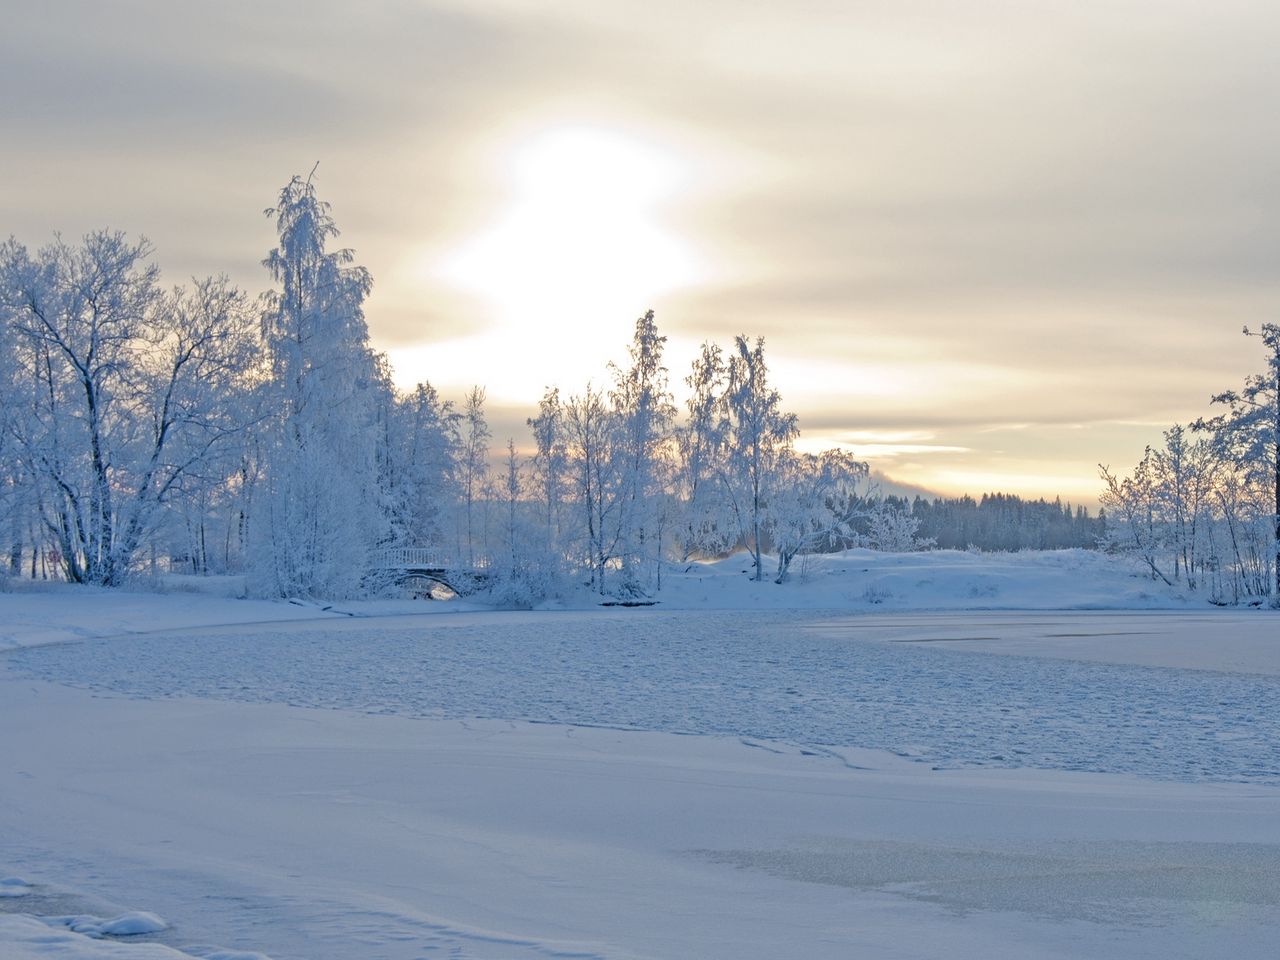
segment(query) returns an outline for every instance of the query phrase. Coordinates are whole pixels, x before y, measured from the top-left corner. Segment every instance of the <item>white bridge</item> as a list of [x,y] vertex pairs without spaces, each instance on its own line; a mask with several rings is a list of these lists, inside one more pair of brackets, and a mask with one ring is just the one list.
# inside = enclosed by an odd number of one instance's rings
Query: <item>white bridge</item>
[[370,558],[370,568],[373,573],[399,580],[422,578],[436,581],[461,594],[470,592],[489,578],[487,558],[478,558],[474,561],[461,560],[452,553],[432,548],[410,547],[396,547],[374,552]]

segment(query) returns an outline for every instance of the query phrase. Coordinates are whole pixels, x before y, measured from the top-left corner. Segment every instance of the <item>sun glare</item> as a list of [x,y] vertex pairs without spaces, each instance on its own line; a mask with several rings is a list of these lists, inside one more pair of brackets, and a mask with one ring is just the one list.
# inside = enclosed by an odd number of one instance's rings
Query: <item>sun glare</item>
[[662,294],[698,280],[701,268],[691,247],[662,224],[663,208],[686,187],[687,173],[673,153],[629,135],[591,125],[551,129],[516,145],[500,168],[508,193],[507,203],[487,229],[455,250],[435,271],[437,276],[482,298],[491,308],[492,327],[478,337],[468,338],[470,349],[495,338],[520,351],[504,361],[513,369],[489,375],[513,374],[503,389],[528,396],[548,379],[547,364],[554,369],[571,360],[595,368],[624,342],[632,322]]

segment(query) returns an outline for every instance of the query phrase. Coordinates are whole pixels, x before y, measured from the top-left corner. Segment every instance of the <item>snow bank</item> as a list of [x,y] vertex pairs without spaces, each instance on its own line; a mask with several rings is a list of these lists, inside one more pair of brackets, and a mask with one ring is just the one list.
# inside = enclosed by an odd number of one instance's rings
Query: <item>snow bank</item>
[[297,600],[281,601],[239,599],[233,596],[198,593],[184,588],[176,592],[123,590],[72,584],[12,580],[0,582],[0,650],[109,636],[200,627],[371,616],[453,612],[475,608],[473,604],[430,604],[420,601],[373,601],[337,606]]
[[[1126,560],[1087,550],[1033,551],[999,554],[941,550],[902,554],[856,549],[832,555],[796,559],[788,583],[773,583],[771,561],[766,557],[766,579],[752,580],[749,555],[742,553],[714,562],[698,562],[667,568],[653,604],[667,610],[820,610],[876,613],[966,610],[1115,610],[1206,609],[1205,601],[1152,580]],[[475,601],[369,600],[329,604],[294,599],[277,601],[238,599],[228,594],[227,578],[189,578],[164,582],[159,593],[10,580],[0,590],[0,650],[89,638],[200,627],[343,618],[466,613],[489,608]],[[586,591],[543,604],[541,610],[597,609],[602,598]]]
[[97,931],[100,936],[135,936],[160,932],[168,928],[168,924],[156,915],[143,911],[137,911],[124,914],[109,920],[98,922]]
[[0,956],[7,960],[193,960],[189,955],[157,943],[124,943],[94,939],[87,935],[68,929],[56,929],[31,916],[0,914]]
[[14,898],[26,896],[31,892],[31,888],[22,878],[15,877],[0,878],[0,898]]
[[168,924],[153,913],[138,911],[123,914],[109,920],[90,915],[78,915],[49,918],[49,923],[65,927],[73,932],[96,938],[107,936],[137,936],[161,932],[168,928]]
[[865,610],[869,611],[1174,609],[1205,606],[1204,600],[1187,597],[1142,575],[1129,561],[1088,550],[1032,551],[1013,553],[974,553],[946,550],[899,554],[857,549],[831,555],[796,559],[788,583],[774,584],[768,559],[764,582],[751,581],[750,557],[744,552],[716,562],[691,564],[664,579],[660,603],[669,608],[795,609]]

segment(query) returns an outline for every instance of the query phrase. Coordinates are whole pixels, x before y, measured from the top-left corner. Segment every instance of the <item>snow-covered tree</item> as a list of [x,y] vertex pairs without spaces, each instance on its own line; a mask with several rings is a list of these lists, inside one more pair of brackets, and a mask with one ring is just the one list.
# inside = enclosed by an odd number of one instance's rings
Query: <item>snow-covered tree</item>
[[547,562],[540,521],[536,514],[526,509],[530,505],[525,500],[525,481],[514,439],[509,439],[501,477],[496,491],[497,511],[495,548],[489,562],[487,596],[490,601],[507,608],[529,608],[556,590],[558,577],[555,565]]
[[19,360],[19,348],[16,332],[0,317],[0,576],[20,573],[24,547],[29,537],[34,518],[34,484],[28,474],[18,441],[22,434],[21,421],[27,413],[21,383],[25,376]]
[[566,445],[575,511],[578,518],[572,551],[581,565],[588,572],[589,584],[597,592],[604,594],[608,588],[607,572],[616,565],[621,534],[619,523],[620,503],[619,467],[621,462],[616,449],[618,437],[613,414],[600,391],[589,383],[583,393],[570,398],[564,408]]
[[1275,566],[1272,491],[1258,477],[1240,469],[1224,468],[1218,471],[1218,479],[1213,491],[1215,506],[1214,514],[1221,519],[1216,530],[1215,569],[1212,573],[1213,588],[1219,602],[1236,604],[1265,596],[1271,590]]
[[1214,602],[1258,602],[1268,594],[1280,602],[1280,324],[1264,324],[1256,334],[1245,327],[1244,334],[1259,337],[1267,351],[1264,372],[1247,377],[1243,389],[1213,396],[1212,402],[1227,409],[1215,417],[1198,419],[1191,428],[1202,436],[1193,440],[1180,425],[1166,431],[1162,448],[1148,449],[1130,477],[1122,477],[1101,466],[1105,489],[1102,499],[1108,510],[1107,545],[1136,554],[1154,575],[1169,584],[1184,583],[1195,590],[1206,586]]
[[776,582],[783,583],[787,578],[791,563],[797,554],[814,551],[833,542],[850,541],[854,536],[852,522],[857,503],[857,486],[869,476],[869,465],[838,449],[831,449],[817,455],[791,453],[779,459],[767,516],[768,531],[778,558]]
[[926,548],[933,545],[933,541],[919,536],[921,522],[908,505],[889,498],[879,497],[874,500],[866,511],[867,532],[865,536],[867,546],[875,550],[890,552],[908,552]]
[[1167,539],[1173,558],[1173,575],[1175,580],[1183,579],[1194,590],[1202,569],[1205,551],[1213,549],[1208,537],[1211,522],[1212,491],[1217,482],[1218,460],[1210,444],[1203,439],[1193,440],[1181,425],[1174,425],[1164,436],[1164,447],[1155,451],[1154,463],[1162,509],[1166,520]]
[[469,566],[474,567],[476,560],[477,520],[477,503],[483,500],[483,493],[489,472],[489,442],[491,434],[484,411],[486,392],[481,386],[475,386],[466,398],[461,418],[462,441],[460,469],[460,484],[464,504],[462,533],[465,538],[465,546],[459,551],[461,560],[463,553]]
[[244,297],[223,278],[198,282],[190,289],[163,293],[147,241],[131,242],[122,234],[99,230],[74,247],[59,239],[33,256],[12,239],[0,249],[0,298],[21,369],[23,414],[10,424],[10,436],[20,445],[46,534],[56,546],[61,569],[70,580],[118,586],[133,569],[139,553],[162,519],[164,506],[197,480],[245,425],[223,398],[237,391],[252,357],[253,322]]
[[696,555],[714,556],[732,548],[740,533],[729,509],[723,484],[728,424],[722,400],[726,371],[721,347],[709,341],[703,343],[686,382],[690,392],[687,402],[687,419],[675,430],[678,454],[677,483],[681,512],[677,535],[680,558],[685,561]]
[[328,248],[339,232],[326,203],[319,201],[311,178],[294,177],[282,190],[276,206],[265,211],[276,224],[280,244],[263,261],[278,288],[266,296],[263,320],[272,364],[272,398],[275,416],[267,448],[266,486],[256,558],[260,573],[253,582],[271,594],[341,596],[360,592],[372,551],[390,537],[390,524],[379,495],[376,427],[379,407],[385,400],[377,362],[370,348],[362,306],[372,284],[368,271],[354,264],[351,250]]
[[769,504],[780,479],[782,467],[790,453],[798,430],[796,416],[782,411],[780,393],[769,385],[763,338],[757,338],[753,346],[744,336],[737,336],[727,367],[727,382],[723,405],[727,427],[725,444],[727,456],[723,471],[724,486],[738,527],[740,539],[753,554],[754,579],[763,580],[762,550]]
[[611,396],[616,434],[615,451],[620,488],[618,495],[618,525],[621,590],[632,595],[643,592],[644,569],[657,569],[661,559],[666,512],[664,449],[670,439],[676,411],[669,389],[663,355],[666,338],[658,333],[652,309],[637,320],[629,352],[629,364],[626,368],[612,367],[615,384]]
[[565,493],[567,464],[565,416],[558,389],[548,388],[540,401],[538,416],[526,420],[534,436],[535,450],[532,460],[533,477],[543,514],[542,530],[546,560],[551,563],[560,552],[561,526],[561,506]]
[[222,366],[215,377],[207,368],[200,377],[200,397],[171,398],[171,403],[202,406],[208,410],[204,431],[182,431],[176,439],[175,448],[193,464],[178,478],[170,495],[166,521],[169,532],[167,540],[160,529],[152,538],[152,556],[167,552],[170,558],[187,557],[195,573],[225,572],[242,559],[243,542],[236,527],[249,506],[242,496],[246,449],[250,432],[264,417],[254,395],[267,374],[262,365],[258,318],[243,295],[229,288],[224,280],[199,281],[172,301],[178,327],[190,336],[212,322],[226,329],[228,321],[235,324],[234,347],[219,358]]
[[1240,391],[1227,391],[1212,398],[1213,403],[1225,406],[1227,410],[1215,417],[1198,421],[1194,427],[1211,432],[1220,448],[1256,482],[1269,487],[1271,494],[1271,510],[1274,541],[1272,552],[1274,575],[1273,593],[1280,598],[1280,324],[1266,323],[1256,332],[1244,328],[1245,335],[1258,337],[1267,351],[1263,373],[1249,376]]
[[459,489],[460,416],[449,401],[443,401],[432,384],[423,382],[397,401],[392,431],[393,478],[389,485],[389,496],[396,520],[396,540],[404,545],[443,549],[450,540]]
[[1106,487],[1101,499],[1108,510],[1107,547],[1137,556],[1155,578],[1192,589],[1207,588],[1211,599],[1221,602],[1235,602],[1267,593],[1272,570],[1273,548],[1270,506],[1256,474],[1220,456],[1221,449],[1208,438],[1191,439],[1184,428],[1176,425],[1164,433],[1164,446],[1147,449],[1130,477],[1119,477],[1106,468],[1100,468]]
[[1149,445],[1130,477],[1123,477],[1112,472],[1109,467],[1099,465],[1100,475],[1106,487],[1099,498],[1113,522],[1108,527],[1113,546],[1121,546],[1141,559],[1153,576],[1169,585],[1173,582],[1163,568],[1162,551],[1165,539],[1163,523],[1160,514],[1161,499],[1156,471],[1154,450]]

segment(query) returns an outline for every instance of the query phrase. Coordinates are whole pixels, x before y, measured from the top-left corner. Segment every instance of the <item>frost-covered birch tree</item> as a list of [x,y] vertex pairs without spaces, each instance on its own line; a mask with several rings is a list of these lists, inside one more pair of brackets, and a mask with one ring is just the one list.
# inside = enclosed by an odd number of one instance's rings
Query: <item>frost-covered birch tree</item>
[[449,401],[443,400],[433,385],[423,382],[397,401],[392,423],[390,454],[393,463],[388,493],[395,519],[395,539],[403,545],[443,550],[450,539],[459,491],[460,415]]
[[17,336],[11,325],[0,318],[0,576],[20,573],[24,550],[33,522],[34,490],[18,441],[21,431],[20,422],[26,411],[21,384],[23,372],[19,363]]
[[1171,585],[1206,591],[1213,602],[1236,603],[1268,594],[1273,573],[1274,545],[1270,497],[1255,473],[1223,456],[1223,449],[1211,436],[1192,438],[1184,428],[1176,425],[1165,432],[1163,446],[1148,449],[1129,476],[1119,476],[1103,466],[1100,473],[1106,486],[1101,499],[1107,510],[1106,546],[1136,556],[1153,576]]
[[1121,547],[1139,558],[1154,577],[1171,586],[1173,582],[1163,560],[1166,537],[1161,508],[1160,484],[1156,474],[1155,453],[1149,445],[1130,477],[1119,475],[1106,466],[1099,465],[1100,475],[1106,487],[1099,498],[1112,521],[1108,528],[1113,545]]
[[619,486],[617,506],[620,573],[619,591],[632,595],[643,593],[647,570],[657,570],[661,560],[666,513],[665,466],[662,459],[671,434],[676,412],[662,359],[666,338],[658,333],[653,310],[648,311],[636,321],[627,368],[612,367],[615,383],[611,396],[617,437],[614,447]]
[[743,542],[752,553],[755,580],[763,580],[762,553],[770,499],[774,495],[785,458],[790,455],[798,427],[795,415],[782,411],[780,393],[769,385],[763,338],[757,338],[753,345],[742,335],[735,337],[734,349],[727,364],[727,380],[723,403],[727,423],[725,464],[723,469],[724,487]]
[[134,569],[140,550],[163,518],[163,508],[213,466],[225,445],[242,434],[245,423],[223,399],[239,390],[252,353],[253,323],[244,296],[224,278],[210,279],[167,293],[160,289],[148,242],[101,230],[87,235],[78,247],[59,239],[32,255],[13,239],[0,248],[0,304],[13,339],[23,392],[17,400],[23,412],[10,422],[10,438],[20,446],[46,535],[56,544],[63,574],[73,581],[118,586]]
[[1212,398],[1212,403],[1227,407],[1223,414],[1196,423],[1195,427],[1210,431],[1223,451],[1257,483],[1269,489],[1272,527],[1274,542],[1271,554],[1274,572],[1273,594],[1280,598],[1280,324],[1266,323],[1256,333],[1245,326],[1244,335],[1258,337],[1266,350],[1265,365],[1262,373],[1249,376],[1240,390],[1224,392]]
[[572,552],[588,574],[589,585],[598,593],[606,594],[609,583],[607,572],[616,565],[621,534],[618,520],[620,509],[619,458],[616,452],[617,434],[612,410],[599,390],[588,383],[583,393],[570,398],[565,407],[565,432],[570,478],[577,522]]
[[496,493],[498,510],[496,544],[488,570],[489,598],[503,607],[527,608],[555,591],[559,573],[554,565],[547,562],[539,517],[527,510],[525,477],[514,439],[508,439],[501,477]]
[[489,443],[491,433],[484,410],[486,395],[484,388],[476,385],[465,399],[461,420],[462,440],[460,470],[460,482],[463,507],[459,540],[465,539],[465,545],[459,549],[459,560],[464,553],[468,567],[474,567],[476,563],[476,551],[477,527],[483,527],[483,518],[478,518],[489,473]]
[[362,305],[373,284],[367,269],[353,265],[353,252],[328,246],[339,233],[328,204],[318,199],[312,179],[295,176],[281,191],[276,205],[265,212],[276,224],[279,243],[263,262],[278,287],[266,297],[263,319],[272,365],[273,422],[268,441],[264,515],[260,521],[255,583],[268,592],[283,595],[347,596],[360,592],[372,551],[389,538],[390,526],[379,494],[376,426],[383,385],[371,350]]
[[831,449],[818,454],[788,454],[780,459],[768,513],[768,531],[777,554],[776,583],[785,583],[792,562],[796,556],[833,543],[848,542],[854,538],[852,523],[857,505],[857,486],[869,476],[869,465],[838,449]]
[[739,532],[728,506],[724,481],[728,422],[722,401],[726,372],[722,348],[709,341],[703,343],[685,382],[690,391],[686,404],[687,415],[684,423],[675,430],[678,455],[677,486],[681,511],[677,537],[680,560],[687,561],[694,556],[715,556],[731,548],[737,540]]
[[533,434],[535,450],[532,460],[533,479],[542,508],[542,530],[544,554],[548,563],[554,562],[563,552],[561,545],[561,509],[566,487],[567,456],[565,415],[558,388],[548,388],[540,401],[538,416],[526,421]]

